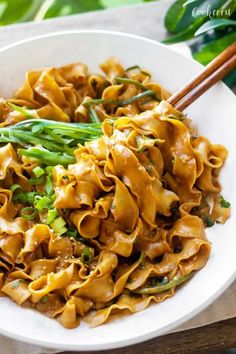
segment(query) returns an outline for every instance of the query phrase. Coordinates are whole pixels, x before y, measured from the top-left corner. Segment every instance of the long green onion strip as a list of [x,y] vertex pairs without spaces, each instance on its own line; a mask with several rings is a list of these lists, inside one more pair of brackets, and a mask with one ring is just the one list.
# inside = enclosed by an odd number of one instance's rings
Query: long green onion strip
[[33,110],[28,109],[24,107],[18,106],[8,101],[8,105],[14,110],[20,113],[26,117],[31,118],[32,118],[32,113],[36,112]]
[[95,110],[91,107],[89,107],[89,114],[90,122],[93,123],[99,123],[100,121],[100,120]]
[[147,89],[143,84],[136,80],[131,79],[123,77],[116,77],[115,80],[117,84],[132,84],[144,91],[148,91],[148,87]]
[[154,96],[155,98],[156,93],[152,90],[148,90],[143,92],[142,92],[126,100],[120,101],[121,100],[105,99],[95,99],[87,100],[84,104],[84,106],[88,107],[92,105],[100,104],[104,104],[108,103],[113,104],[116,106],[124,106],[134,102],[143,97],[148,96]]
[[148,96],[152,96],[156,97],[156,93],[152,90],[148,90],[143,92],[142,92],[128,99],[122,101],[122,105],[124,105],[124,106],[134,102],[135,101],[143,97]]
[[46,149],[37,147],[32,147],[28,149],[18,149],[18,153],[20,156],[24,156],[29,158],[33,160],[33,161],[37,161],[45,164],[46,165],[67,165],[72,164],[76,162],[75,157],[70,155],[56,152],[51,152]]
[[147,70],[141,68],[140,66],[136,65],[134,66],[128,67],[125,71],[126,73],[130,71],[137,70],[138,70],[143,74],[149,77],[149,78],[151,77],[150,73],[146,71]]
[[[27,156],[47,165],[54,165],[59,164],[66,165],[75,162],[74,155],[74,151],[78,146],[79,144],[83,144],[87,141],[91,141],[99,138],[102,134],[102,126],[100,122],[93,123],[89,124],[85,123],[68,123],[53,121],[42,119],[28,119],[11,126],[0,128],[0,143],[16,143],[28,149],[19,149],[18,152],[23,156]],[[34,146],[35,150],[31,150]],[[15,104],[11,107],[14,108]],[[23,109],[21,106],[19,109]]]
[[176,279],[174,279],[170,281],[166,284],[159,283],[159,284],[153,287],[140,288],[140,289],[133,290],[134,293],[141,294],[154,295],[171,289],[183,283],[189,279],[191,276],[192,278],[192,274],[188,274],[190,275],[182,276],[181,276]]

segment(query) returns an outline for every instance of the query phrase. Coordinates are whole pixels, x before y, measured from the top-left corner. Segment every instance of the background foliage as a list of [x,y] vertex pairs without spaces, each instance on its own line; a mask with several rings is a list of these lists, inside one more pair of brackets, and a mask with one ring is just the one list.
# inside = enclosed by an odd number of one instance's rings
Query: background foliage
[[[164,23],[169,35],[163,42],[169,44],[184,41],[188,41],[194,58],[204,65],[211,61],[214,57],[229,45],[236,41],[236,0],[175,0],[168,10],[165,16]],[[0,25],[6,25],[28,21],[40,21],[44,19],[62,16],[66,16],[78,13],[140,3],[153,0],[0,0]],[[236,85],[236,70],[225,79],[228,85]],[[197,7],[197,11],[193,10]]]

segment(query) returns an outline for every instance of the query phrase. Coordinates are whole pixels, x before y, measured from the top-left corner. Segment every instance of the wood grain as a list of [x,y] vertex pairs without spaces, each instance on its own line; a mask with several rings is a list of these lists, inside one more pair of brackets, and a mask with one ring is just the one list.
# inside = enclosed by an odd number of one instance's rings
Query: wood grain
[[[213,352],[230,348],[236,346],[236,317],[228,320],[218,322],[210,325],[181,332],[169,334],[140,344],[118,349],[105,351],[102,353],[113,354],[154,354],[208,354]],[[85,354],[98,354],[102,352],[89,351]],[[74,352],[65,352],[62,354],[74,354]]]

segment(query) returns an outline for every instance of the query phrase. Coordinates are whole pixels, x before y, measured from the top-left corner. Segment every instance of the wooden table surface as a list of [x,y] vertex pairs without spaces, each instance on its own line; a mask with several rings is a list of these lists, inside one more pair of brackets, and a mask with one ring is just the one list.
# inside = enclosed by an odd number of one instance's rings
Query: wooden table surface
[[[109,351],[109,353],[115,354],[119,354],[123,353],[128,354],[180,354],[209,353],[236,346],[236,301],[235,297],[236,289],[236,281],[234,284],[215,302],[199,315],[178,328],[174,332],[149,341],[144,343],[128,347]],[[33,23],[9,26],[0,29],[0,47],[22,39],[36,35],[62,30],[90,28],[116,30],[142,35],[157,40],[163,39],[166,35],[163,24],[163,16],[172,0],[164,0],[156,3],[149,3],[128,8],[124,8],[101,11],[102,12],[89,13],[45,21],[41,23]]]

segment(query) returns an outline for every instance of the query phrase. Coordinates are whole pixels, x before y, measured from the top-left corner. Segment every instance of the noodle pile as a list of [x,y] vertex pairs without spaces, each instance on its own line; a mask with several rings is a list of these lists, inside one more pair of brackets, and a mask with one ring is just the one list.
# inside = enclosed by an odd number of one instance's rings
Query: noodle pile
[[224,223],[229,216],[229,204],[220,194],[221,188],[217,178],[227,156],[227,151],[223,146],[213,144],[191,128],[189,120],[166,102],[170,94],[158,84],[152,81],[149,72],[136,67],[125,70],[114,57],[101,65],[104,75],[89,74],[86,65],[78,63],[59,68],[44,69],[27,73],[25,82],[11,100],[0,100],[0,127],[7,127],[30,118],[41,118],[64,122],[82,122],[101,121],[103,134],[94,140],[79,145],[74,151],[75,162],[68,165],[47,166],[38,159],[18,155],[19,143],[0,143],[0,280],[1,296],[7,295],[19,305],[30,306],[49,317],[55,318],[66,328],[77,328],[82,317],[93,327],[102,324],[113,316],[143,310],[152,302],[160,302],[174,295],[176,288],[206,264],[210,254],[211,246],[205,235],[204,228],[217,222]]

